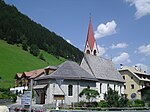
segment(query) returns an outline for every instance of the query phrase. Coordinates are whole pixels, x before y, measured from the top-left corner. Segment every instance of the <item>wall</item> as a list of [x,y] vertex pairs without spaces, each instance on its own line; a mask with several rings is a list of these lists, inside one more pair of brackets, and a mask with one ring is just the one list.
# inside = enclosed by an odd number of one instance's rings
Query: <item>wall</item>
[[[141,93],[137,91],[140,89],[141,89],[141,84],[143,83],[140,83],[140,82],[131,72],[127,71],[122,71],[120,72],[124,77],[125,75],[125,84],[123,85],[126,85],[125,94],[129,95],[126,97],[129,99],[131,99],[131,95],[132,93],[136,93],[137,96],[136,99],[141,99]],[[134,84],[134,89],[131,89],[131,84]],[[133,77],[133,79],[130,78]]]

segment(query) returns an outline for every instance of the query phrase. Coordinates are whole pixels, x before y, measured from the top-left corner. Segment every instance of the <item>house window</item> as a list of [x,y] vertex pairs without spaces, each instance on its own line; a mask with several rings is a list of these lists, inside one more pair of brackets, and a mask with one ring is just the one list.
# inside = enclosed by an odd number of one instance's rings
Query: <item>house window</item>
[[124,85],[124,89],[126,89],[126,85]]
[[124,81],[125,80],[125,76],[123,76]]
[[102,93],[102,83],[100,83],[100,93]]
[[70,85],[68,87],[68,96],[73,96],[73,87],[74,86]]
[[134,84],[131,84],[131,89],[134,89]]

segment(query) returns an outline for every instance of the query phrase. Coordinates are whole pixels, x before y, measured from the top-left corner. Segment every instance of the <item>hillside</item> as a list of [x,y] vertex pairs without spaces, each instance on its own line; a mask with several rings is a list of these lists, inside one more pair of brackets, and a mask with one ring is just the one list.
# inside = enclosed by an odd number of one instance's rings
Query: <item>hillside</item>
[[1,76],[0,83],[0,88],[2,87],[7,88],[5,87],[10,87],[14,86],[14,77],[17,72],[29,71],[32,70],[40,68],[43,68],[49,65],[57,65],[65,61],[64,60],[63,58],[58,59],[52,55],[49,54],[44,51],[40,51],[42,52],[44,57],[46,61],[43,61],[39,59],[39,58],[32,55],[28,52],[21,49],[23,48],[16,46],[18,45],[12,45],[8,44],[4,41],[0,40],[0,78]]
[[23,49],[29,48],[34,45],[34,47],[45,51],[56,56],[60,56],[77,62],[80,62],[83,56],[83,53],[77,48],[67,42],[64,38],[59,36],[53,32],[50,31],[41,25],[35,22],[25,15],[19,12],[15,6],[8,5],[2,0],[0,0],[0,39],[7,41],[7,43],[12,44],[23,44],[21,45],[25,48]]

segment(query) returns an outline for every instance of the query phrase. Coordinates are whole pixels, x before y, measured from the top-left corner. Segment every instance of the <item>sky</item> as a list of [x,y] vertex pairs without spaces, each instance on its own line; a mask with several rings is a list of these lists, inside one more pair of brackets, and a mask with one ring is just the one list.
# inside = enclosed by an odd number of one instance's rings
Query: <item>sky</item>
[[73,45],[83,51],[85,45],[87,34],[90,18],[91,16],[92,21],[93,29],[97,44],[100,52],[100,56],[109,59],[113,61],[117,68],[122,64],[125,66],[134,66],[136,65],[146,71],[150,74],[150,0],[5,0],[6,3],[12,5],[16,6],[19,11],[24,14],[28,16],[29,18],[45,27],[51,31],[55,32],[57,35],[62,36],[65,40]]

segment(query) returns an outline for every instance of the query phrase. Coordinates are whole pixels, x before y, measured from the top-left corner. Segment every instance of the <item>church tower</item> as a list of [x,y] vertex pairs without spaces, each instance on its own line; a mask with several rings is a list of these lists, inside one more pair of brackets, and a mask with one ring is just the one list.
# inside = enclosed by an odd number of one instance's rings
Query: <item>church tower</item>
[[84,52],[84,53],[89,54],[91,54],[97,56],[99,55],[99,52],[97,46],[96,41],[94,37],[94,34],[92,26],[92,21],[90,18],[90,24],[89,24],[87,38],[85,47]]

